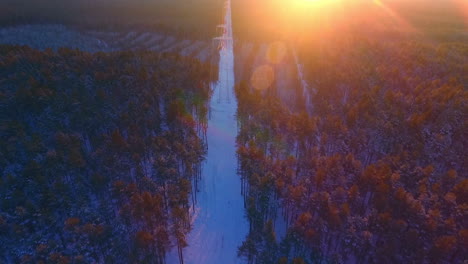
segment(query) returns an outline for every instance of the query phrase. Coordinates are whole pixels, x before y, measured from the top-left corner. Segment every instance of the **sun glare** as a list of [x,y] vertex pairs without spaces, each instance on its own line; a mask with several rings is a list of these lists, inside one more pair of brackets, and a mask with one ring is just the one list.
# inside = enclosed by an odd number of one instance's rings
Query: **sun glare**
[[[379,29],[383,28],[407,32],[416,32],[419,30],[413,25],[414,21],[408,20],[408,18],[395,9],[395,2],[386,0],[280,0],[273,0],[273,9],[269,18],[264,20],[266,25],[271,24],[272,31],[285,32],[291,36],[296,37],[319,38],[323,34],[334,34],[354,24],[361,24],[373,29]],[[267,22],[274,18],[275,23]],[[463,10],[467,8],[460,8]]]
[[[290,0],[292,1],[287,1],[287,5],[291,5],[295,8],[304,9],[304,8],[309,10],[307,11],[309,11],[313,9],[318,9],[329,8],[330,4],[334,4],[340,2],[340,0]],[[282,3],[286,3],[283,0]]]

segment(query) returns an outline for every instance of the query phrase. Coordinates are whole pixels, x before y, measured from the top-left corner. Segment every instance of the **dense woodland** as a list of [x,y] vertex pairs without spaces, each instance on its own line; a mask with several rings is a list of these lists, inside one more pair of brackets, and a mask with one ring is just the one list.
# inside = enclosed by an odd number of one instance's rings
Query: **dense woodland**
[[[405,1],[341,1],[350,4],[337,9],[318,9],[313,13],[299,5],[287,8],[280,4],[283,0],[233,0],[233,21],[236,40],[236,56],[246,50],[244,58],[236,57],[236,87],[238,124],[237,151],[246,218],[250,225],[249,233],[237,253],[248,264],[363,263],[464,263],[468,257],[468,161],[466,155],[468,140],[468,50],[465,20],[461,20],[457,5],[445,5],[443,1],[415,0],[416,5],[404,5]],[[89,53],[65,48],[41,51],[19,46],[0,46],[0,263],[165,263],[165,255],[175,248],[181,261],[191,227],[191,207],[196,205],[196,191],[206,150],[207,104],[211,95],[209,84],[217,79],[215,66],[168,52],[130,51]],[[128,37],[127,31],[169,33],[181,39],[211,40],[222,20],[222,0],[100,1],[5,0],[0,5],[0,25],[37,24],[63,24],[86,30],[102,30]],[[267,60],[259,57],[269,43],[278,40],[285,44],[289,64],[294,64],[293,50],[303,68],[310,102],[304,97],[300,81],[274,81],[267,90],[257,90],[249,83],[253,71]],[[180,51],[172,41],[166,47]],[[278,72],[282,64],[270,65]],[[140,40],[150,38],[135,33]]]
[[[408,38],[406,33],[397,37],[384,34],[378,35],[357,29],[351,32],[339,31],[324,38],[296,45],[310,87],[311,107],[298,111],[273,92],[255,90],[244,80],[236,88],[239,103],[238,117],[241,128],[238,137],[239,170],[242,178],[247,218],[250,223],[250,233],[239,249],[239,255],[250,263],[462,263],[467,259],[468,235],[468,161],[466,156],[468,123],[468,81],[466,73],[468,57],[468,45],[462,42],[437,42],[426,39]],[[277,235],[286,228],[285,236]]]
[[190,206],[196,203],[195,191],[206,146],[203,136],[206,128],[206,101],[209,97],[210,67],[194,59],[184,58],[175,54],[146,52],[87,53],[68,49],[37,51],[27,47],[1,46],[0,51],[0,188],[0,263],[164,263],[164,255],[173,247],[177,247],[180,255],[186,245],[185,236],[190,229]]

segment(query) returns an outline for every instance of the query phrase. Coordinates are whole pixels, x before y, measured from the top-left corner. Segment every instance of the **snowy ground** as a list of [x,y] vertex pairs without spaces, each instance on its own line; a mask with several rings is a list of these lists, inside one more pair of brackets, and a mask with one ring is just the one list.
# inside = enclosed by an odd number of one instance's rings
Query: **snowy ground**
[[[210,118],[207,131],[208,145],[208,151],[198,192],[196,208],[194,212],[192,230],[187,236],[188,247],[183,250],[184,264],[232,264],[243,263],[237,256],[237,250],[247,235],[248,229],[248,223],[245,217],[241,187],[240,178],[237,174],[236,139],[237,133],[237,122],[235,116],[237,109],[237,103],[234,93],[234,59],[230,4],[225,17],[226,29],[223,36],[224,41],[219,55],[219,81],[213,86],[214,92],[210,104]],[[0,28],[0,44],[14,44],[29,45],[38,49],[66,47],[78,48],[89,52],[144,49],[149,50],[179,52],[184,56],[192,56],[198,58],[202,61],[210,61],[213,56],[211,42],[179,40],[171,36],[164,36],[156,33],[140,32],[102,32],[96,31],[78,32],[61,25],[29,25],[7,28]],[[168,264],[180,263],[175,249],[169,253],[166,260]]]
[[107,49],[107,45],[99,39],[92,36],[83,35],[62,25],[23,25],[21,26],[0,28],[0,44],[24,45],[28,45],[34,48],[42,50],[48,48],[55,50],[61,47],[76,48],[90,52],[95,52]]
[[0,27],[0,44],[27,45],[37,49],[43,50],[48,48],[55,50],[62,47],[66,47],[91,52],[108,52],[124,50],[149,50],[159,52],[171,52],[178,53],[184,56],[194,57],[203,62],[210,62],[212,58],[211,41],[199,41],[183,39],[178,39],[172,36],[154,32],[121,32],[99,31],[81,31],[62,25],[20,25],[12,27]]
[[[211,99],[211,117],[209,121],[207,134],[208,142],[208,153],[203,169],[202,179],[198,196],[198,202],[192,231],[188,236],[188,247],[183,251],[185,264],[227,264],[242,263],[237,257],[237,249],[245,238],[248,231],[248,223],[244,215],[243,198],[241,194],[240,178],[237,174],[237,164],[235,140],[237,133],[237,122],[235,118],[237,103],[233,90],[234,84],[234,58],[232,41],[227,41],[220,52],[219,75],[219,81],[214,86],[214,93]],[[228,10],[226,17],[227,31],[224,36],[228,38],[232,37],[230,10]],[[179,263],[175,251],[168,256],[167,263]]]
[[305,104],[307,112],[310,115],[312,112],[311,98],[310,89],[307,82],[306,82],[303,71],[303,66],[299,61],[296,50],[292,48],[293,55],[295,64],[297,65],[297,72],[299,80],[301,84],[303,96],[305,99]]

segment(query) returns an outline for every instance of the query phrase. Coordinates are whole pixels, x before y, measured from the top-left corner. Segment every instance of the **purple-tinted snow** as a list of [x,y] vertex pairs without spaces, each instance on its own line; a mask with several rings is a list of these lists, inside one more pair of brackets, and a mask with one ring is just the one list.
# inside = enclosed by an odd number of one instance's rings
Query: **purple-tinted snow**
[[[208,151],[200,184],[192,231],[188,234],[187,241],[189,246],[183,250],[184,264],[233,264],[242,262],[237,256],[237,249],[245,238],[248,231],[248,223],[244,215],[243,198],[240,192],[240,177],[236,174],[237,164],[235,140],[237,133],[237,122],[235,118],[237,103],[234,93],[234,60],[232,34],[230,1],[228,0],[225,19],[225,31],[220,40],[221,44],[219,67],[219,81],[213,86],[214,90],[210,103],[211,109],[211,114],[208,124],[207,136],[208,140]],[[167,259],[167,263],[178,263],[177,253],[171,252]]]

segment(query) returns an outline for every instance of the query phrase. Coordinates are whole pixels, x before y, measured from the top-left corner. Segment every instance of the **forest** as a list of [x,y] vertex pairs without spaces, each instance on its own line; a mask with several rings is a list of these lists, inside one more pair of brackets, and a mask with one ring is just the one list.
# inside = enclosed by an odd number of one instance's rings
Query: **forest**
[[210,95],[209,83],[213,81],[209,73],[210,67],[196,60],[169,53],[139,52],[90,53],[62,48],[55,52],[51,50],[40,51],[24,46],[0,46],[0,165],[3,175],[0,179],[0,263],[165,263],[165,253],[176,247],[180,255],[187,244],[184,238],[191,228],[190,207],[196,204],[196,189],[206,148],[204,136],[206,129],[207,107],[206,102]]
[[302,91],[296,87],[281,87],[274,83],[266,90],[255,89],[248,78],[240,81],[236,88],[238,100],[238,121],[241,128],[237,137],[239,166],[247,218],[250,224],[250,231],[237,253],[249,263],[461,263],[467,259],[468,165],[466,157],[468,122],[468,81],[466,73],[468,57],[468,45],[464,42],[449,42],[431,41],[402,33],[397,37],[349,27],[319,39],[310,39],[296,45],[311,96],[308,107],[304,97],[296,92],[297,99],[291,104],[277,92],[282,89]]
[[461,0],[231,0],[62,0],[3,0],[0,6],[0,263],[94,263],[215,264],[418,263],[465,264],[468,258],[468,5]]
[[[468,78],[466,74],[468,57],[466,22],[456,6],[441,1],[406,3],[402,1],[376,1],[379,5],[356,1],[333,9],[323,8],[313,14],[305,10],[299,13],[259,1],[257,5],[269,7],[234,15],[234,29],[239,39],[237,50],[242,55],[237,60],[236,89],[240,130],[237,139],[237,150],[244,203],[250,231],[237,253],[248,263],[300,264],[305,263],[464,263],[468,257],[468,214],[468,164],[466,156],[468,123]],[[267,86],[260,89],[255,85],[255,73],[264,66],[273,69]],[[293,62],[294,55],[297,60],[296,80],[283,82],[281,70]],[[239,10],[248,5],[247,1],[239,1],[232,5]],[[271,60],[272,54],[283,61]]]

